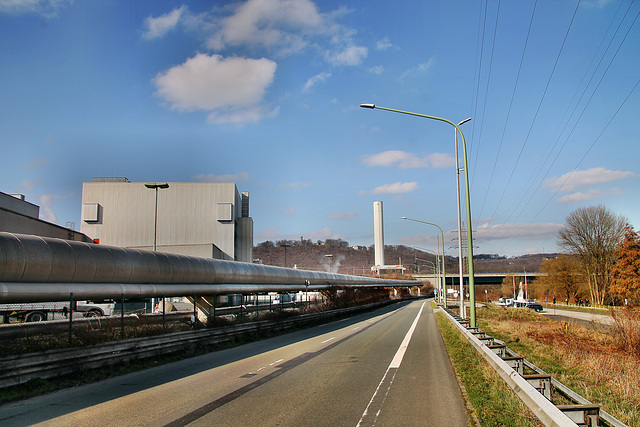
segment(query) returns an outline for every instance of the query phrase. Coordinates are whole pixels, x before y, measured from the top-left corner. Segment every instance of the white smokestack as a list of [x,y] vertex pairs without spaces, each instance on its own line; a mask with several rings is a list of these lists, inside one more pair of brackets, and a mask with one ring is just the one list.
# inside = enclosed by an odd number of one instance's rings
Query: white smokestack
[[383,205],[382,201],[374,201],[373,207],[374,211],[374,240],[375,262],[375,266],[381,266],[385,265],[384,260],[384,239],[383,216]]

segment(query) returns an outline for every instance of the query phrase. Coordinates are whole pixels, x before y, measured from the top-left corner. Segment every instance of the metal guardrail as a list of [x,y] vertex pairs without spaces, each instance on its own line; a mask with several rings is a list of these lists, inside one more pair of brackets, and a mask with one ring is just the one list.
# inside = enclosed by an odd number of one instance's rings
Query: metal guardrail
[[346,314],[353,314],[397,302],[390,300],[385,302],[315,313],[306,314],[281,320],[260,321],[214,329],[205,329],[181,332],[158,336],[128,339],[94,345],[89,347],[53,350],[5,357],[0,359],[0,388],[22,384],[33,378],[49,378],[71,374],[80,370],[104,367],[131,360],[148,358],[178,352],[185,349],[199,346],[203,347],[226,342],[237,336],[250,334],[279,332],[296,326],[315,323]]
[[[573,426],[578,425],[576,421],[580,419],[580,425],[585,424],[581,421],[587,417],[601,425],[598,421],[604,421],[604,425],[619,427],[626,427],[626,425],[566,386],[548,374],[507,347],[504,342],[487,336],[477,328],[468,328],[468,321],[461,319],[447,309],[442,309],[446,316],[462,333],[471,344],[496,371],[516,394],[538,418],[546,426]],[[552,388],[577,405],[564,405],[556,406],[550,401]],[[537,374],[532,376],[523,375],[525,366]],[[541,384],[547,377],[549,381],[549,386]],[[532,383],[540,383],[539,387],[534,387]],[[504,351],[503,357],[499,354]]]

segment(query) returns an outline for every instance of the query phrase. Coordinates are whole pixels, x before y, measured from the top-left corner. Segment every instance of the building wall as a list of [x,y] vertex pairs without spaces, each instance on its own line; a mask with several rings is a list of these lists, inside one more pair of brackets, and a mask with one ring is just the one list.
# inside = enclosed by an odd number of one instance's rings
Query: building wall
[[79,241],[91,242],[92,240],[86,236],[74,230],[38,219],[39,211],[39,207],[23,200],[0,192],[0,231],[13,233],[33,235]]
[[[223,259],[238,260],[236,239],[246,238],[242,231],[237,231],[236,223],[241,214],[242,199],[234,183],[178,183],[169,183],[169,188],[157,190],[157,251]],[[81,228],[84,233],[104,244],[132,248],[153,249],[155,216],[156,190],[145,187],[145,183],[133,183],[123,179],[117,182],[109,181],[100,181],[83,184]]]

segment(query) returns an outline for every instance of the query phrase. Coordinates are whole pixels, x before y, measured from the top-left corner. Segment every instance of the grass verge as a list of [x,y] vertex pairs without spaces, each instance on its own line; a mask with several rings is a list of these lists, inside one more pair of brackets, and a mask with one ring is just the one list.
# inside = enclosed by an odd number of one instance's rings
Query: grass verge
[[436,313],[436,319],[451,361],[461,380],[474,411],[481,426],[537,426],[541,424],[533,414],[512,391],[495,371],[476,351],[442,313]]
[[627,425],[640,426],[640,360],[621,344],[615,336],[574,325],[566,322],[553,321],[530,310],[489,306],[478,310],[478,320],[480,328],[493,337],[505,342],[507,346],[573,390],[592,402],[600,405],[606,411]]

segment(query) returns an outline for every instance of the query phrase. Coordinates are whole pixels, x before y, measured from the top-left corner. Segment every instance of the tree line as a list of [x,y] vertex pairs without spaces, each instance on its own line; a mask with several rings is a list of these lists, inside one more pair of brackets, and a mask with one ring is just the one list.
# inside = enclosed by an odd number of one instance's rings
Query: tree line
[[616,215],[602,205],[580,208],[567,215],[564,226],[559,231],[557,243],[563,253],[554,259],[545,260],[540,267],[548,276],[536,280],[537,292],[555,296],[562,300],[576,301],[587,300],[600,305],[640,305],[640,237],[630,224],[628,219],[622,215]]

